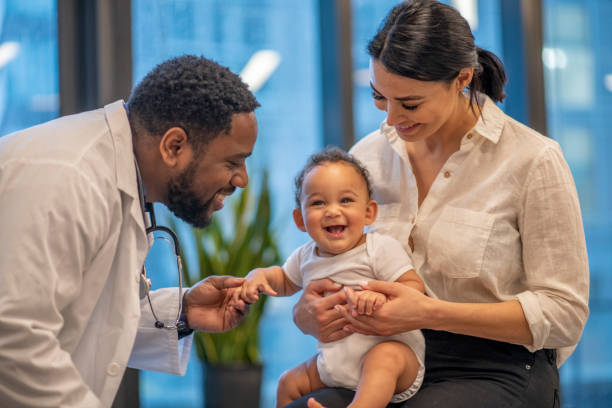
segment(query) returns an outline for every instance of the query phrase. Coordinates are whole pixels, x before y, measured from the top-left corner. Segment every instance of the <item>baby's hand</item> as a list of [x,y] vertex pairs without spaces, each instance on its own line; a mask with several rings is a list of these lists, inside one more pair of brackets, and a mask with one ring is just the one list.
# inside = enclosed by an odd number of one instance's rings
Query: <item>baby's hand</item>
[[353,309],[359,314],[364,315],[362,314],[370,315],[377,309],[385,303],[386,303],[387,299],[385,295],[381,293],[369,290],[362,290],[360,291],[354,291],[354,296],[352,300],[353,305]]
[[249,309],[248,305],[241,296],[241,292],[242,286],[238,286],[240,287],[236,287],[228,289],[227,297],[228,301],[227,306],[236,310],[243,314],[247,313]]
[[246,279],[242,286],[240,295],[243,300],[248,303],[255,303],[259,298],[259,293],[264,293],[269,295],[276,296],[277,292],[272,289],[267,280],[265,274],[265,269],[255,269],[248,274],[245,279]]

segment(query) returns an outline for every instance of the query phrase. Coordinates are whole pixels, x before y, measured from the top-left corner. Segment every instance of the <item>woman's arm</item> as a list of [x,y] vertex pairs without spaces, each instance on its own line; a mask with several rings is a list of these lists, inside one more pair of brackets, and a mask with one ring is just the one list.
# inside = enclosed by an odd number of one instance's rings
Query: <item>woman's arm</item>
[[458,303],[445,301],[428,297],[414,288],[395,282],[371,281],[362,288],[384,293],[390,300],[370,316],[352,316],[347,307],[337,307],[337,310],[351,323],[345,328],[351,331],[372,335],[391,335],[406,331],[425,328],[446,331],[512,343],[526,345],[532,344],[532,336],[519,301],[513,301],[494,303]]

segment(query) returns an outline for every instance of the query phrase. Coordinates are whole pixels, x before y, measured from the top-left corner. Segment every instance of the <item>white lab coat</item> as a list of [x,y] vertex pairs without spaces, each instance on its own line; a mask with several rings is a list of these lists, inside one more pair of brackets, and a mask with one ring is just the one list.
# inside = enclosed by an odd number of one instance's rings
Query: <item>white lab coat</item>
[[[139,299],[139,275],[149,248],[138,193],[130,127],[121,100],[100,109],[65,117],[0,138],[0,407],[107,407],[111,405],[127,365],[139,368],[184,375],[191,345],[192,335],[178,341],[176,331],[154,328],[148,303]],[[178,297],[176,289],[165,289],[154,293],[154,304],[160,319],[170,321],[176,316]]]

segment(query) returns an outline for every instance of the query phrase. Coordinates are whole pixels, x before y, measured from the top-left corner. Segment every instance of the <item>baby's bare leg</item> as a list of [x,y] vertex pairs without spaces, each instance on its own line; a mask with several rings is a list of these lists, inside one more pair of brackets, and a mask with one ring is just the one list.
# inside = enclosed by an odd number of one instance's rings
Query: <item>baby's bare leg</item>
[[305,395],[317,390],[325,387],[319,376],[316,363],[318,354],[298,366],[284,372],[280,377],[277,392],[277,408],[283,407]]
[[406,344],[394,341],[388,341],[376,344],[364,357],[360,380],[355,397],[349,407],[351,408],[366,407],[371,408],[386,407],[394,394],[407,390],[414,382],[418,373],[419,363],[415,354]]

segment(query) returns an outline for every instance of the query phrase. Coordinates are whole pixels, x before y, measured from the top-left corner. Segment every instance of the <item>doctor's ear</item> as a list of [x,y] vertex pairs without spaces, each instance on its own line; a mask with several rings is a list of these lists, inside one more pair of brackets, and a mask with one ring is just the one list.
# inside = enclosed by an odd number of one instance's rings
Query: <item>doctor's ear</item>
[[293,218],[296,225],[302,232],[306,232],[305,224],[303,218],[302,213],[300,208],[297,208],[293,210]]
[[192,148],[189,142],[188,137],[184,129],[180,127],[172,127],[167,130],[162,137],[159,144],[159,148],[162,160],[170,167],[174,167],[180,164],[181,161],[191,157]]

